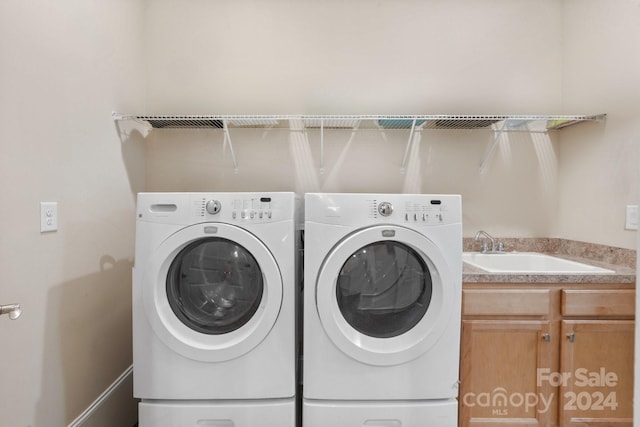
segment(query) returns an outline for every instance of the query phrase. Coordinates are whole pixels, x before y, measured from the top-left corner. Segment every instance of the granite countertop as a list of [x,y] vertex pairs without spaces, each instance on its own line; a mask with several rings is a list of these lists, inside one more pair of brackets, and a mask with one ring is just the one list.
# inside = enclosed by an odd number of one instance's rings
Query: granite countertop
[[[507,252],[515,251],[520,252],[536,252],[552,255],[556,257],[584,263],[612,270],[615,273],[607,274],[539,274],[495,273],[490,273],[463,262],[462,283],[598,283],[621,284],[636,284],[636,251],[632,250],[561,239],[547,238],[500,238],[496,240],[503,242]],[[463,243],[463,251],[468,252],[478,251],[478,243],[471,238],[464,238]]]

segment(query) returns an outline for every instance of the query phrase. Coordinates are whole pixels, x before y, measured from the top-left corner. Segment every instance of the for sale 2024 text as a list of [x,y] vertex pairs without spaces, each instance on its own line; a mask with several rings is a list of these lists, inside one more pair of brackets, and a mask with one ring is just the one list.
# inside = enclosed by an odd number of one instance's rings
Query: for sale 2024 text
[[[618,375],[602,367],[595,372],[585,368],[579,368],[572,372],[553,372],[548,368],[539,368],[536,373],[537,387],[543,387],[548,385],[552,387],[578,387],[581,391],[567,391],[562,394],[565,411],[582,410],[602,411],[607,410],[615,411],[618,406],[617,398],[615,389],[618,383]],[[475,393],[467,393],[462,398],[462,403],[468,407],[478,407],[491,408],[493,416],[509,416],[509,408],[522,408],[527,412],[534,409],[541,414],[550,410],[555,394],[534,393],[508,392],[505,388],[499,387],[489,392]]]

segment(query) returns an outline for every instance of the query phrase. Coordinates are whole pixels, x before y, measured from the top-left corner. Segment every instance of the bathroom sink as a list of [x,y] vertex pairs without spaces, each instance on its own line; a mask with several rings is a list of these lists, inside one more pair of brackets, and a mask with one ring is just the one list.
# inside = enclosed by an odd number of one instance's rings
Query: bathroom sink
[[468,264],[486,271],[494,273],[546,274],[611,274],[615,271],[574,261],[564,259],[544,254],[532,252],[518,252],[496,253],[491,254],[472,252],[465,252],[463,255],[463,261]]

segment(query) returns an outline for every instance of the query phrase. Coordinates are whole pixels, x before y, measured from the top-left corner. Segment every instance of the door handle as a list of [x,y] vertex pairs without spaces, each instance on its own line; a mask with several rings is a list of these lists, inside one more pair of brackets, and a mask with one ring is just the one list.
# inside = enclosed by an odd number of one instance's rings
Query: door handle
[[22,310],[21,312],[20,304],[10,304],[8,305],[0,305],[0,315],[8,314],[10,319],[13,320],[17,319],[21,314]]

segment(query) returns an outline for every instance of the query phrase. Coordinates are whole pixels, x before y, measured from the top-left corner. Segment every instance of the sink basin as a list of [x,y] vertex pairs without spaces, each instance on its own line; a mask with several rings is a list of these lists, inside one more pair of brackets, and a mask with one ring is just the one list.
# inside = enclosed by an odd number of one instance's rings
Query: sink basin
[[546,274],[611,274],[615,271],[565,259],[544,254],[532,252],[510,252],[506,253],[490,254],[471,252],[465,252],[463,255],[463,261],[468,264],[486,271],[494,273]]

